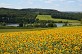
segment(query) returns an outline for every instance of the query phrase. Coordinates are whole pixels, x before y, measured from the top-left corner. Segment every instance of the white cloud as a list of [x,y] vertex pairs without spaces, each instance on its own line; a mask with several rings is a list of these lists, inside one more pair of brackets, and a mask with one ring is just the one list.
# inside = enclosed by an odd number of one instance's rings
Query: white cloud
[[10,4],[0,3],[0,7],[3,7],[12,8],[12,5]]
[[76,1],[82,2],[82,0],[78,0]]
[[29,4],[33,4],[35,0],[25,0],[22,2],[25,2]]
[[4,3],[0,3],[0,8],[15,8],[19,9],[23,7],[15,5]]
[[77,1],[70,0],[69,2],[68,0],[68,3],[72,3]]
[[58,0],[61,2],[67,1],[65,0]]
[[[69,2],[70,3],[78,1],[77,0],[41,0],[39,1],[44,1],[46,3],[53,3],[54,1],[57,2]],[[82,0],[78,0],[80,1],[82,1]]]
[[47,3],[52,3],[53,1],[57,1],[55,0],[23,0],[29,3],[31,3],[39,1]]
[[45,3],[52,3],[53,1],[57,1],[55,0],[37,0]]
[[47,3],[51,3],[55,0],[46,0],[43,2]]
[[49,3],[53,3],[54,1],[57,2],[67,2],[71,3],[77,1],[82,1],[82,0],[23,0],[23,1],[28,3],[29,4],[33,4],[35,2],[42,1],[40,2]]
[[82,7],[82,4],[79,4],[80,7]]

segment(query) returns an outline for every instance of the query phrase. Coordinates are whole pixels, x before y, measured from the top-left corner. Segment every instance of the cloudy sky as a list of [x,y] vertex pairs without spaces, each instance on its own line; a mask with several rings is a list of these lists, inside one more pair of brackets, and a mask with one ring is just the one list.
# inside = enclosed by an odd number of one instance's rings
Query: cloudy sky
[[24,8],[36,8],[49,9],[55,9],[61,11],[82,11],[82,0],[0,0],[0,7],[13,8],[19,9]]

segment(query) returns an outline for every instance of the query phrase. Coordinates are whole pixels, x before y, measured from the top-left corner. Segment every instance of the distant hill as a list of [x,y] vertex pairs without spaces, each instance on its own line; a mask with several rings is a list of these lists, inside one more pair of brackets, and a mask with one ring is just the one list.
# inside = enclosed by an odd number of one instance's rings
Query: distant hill
[[0,22],[13,23],[17,23],[25,21],[24,22],[32,23],[37,19],[35,19],[37,15],[51,15],[53,13],[58,13],[60,12],[56,10],[46,9],[34,9],[30,8],[26,9],[18,9],[4,8],[0,8]]
[[24,14],[27,13],[35,13],[45,15],[49,15],[55,12],[58,13],[56,12],[60,12],[58,10],[46,9],[40,9],[34,8],[36,9],[31,8],[25,9],[17,9],[5,8],[0,8],[0,12],[1,14],[6,13],[11,13],[9,14],[14,13]]
[[5,8],[0,8],[0,22],[13,23],[26,22],[31,23],[35,22],[37,15],[51,15],[52,18],[63,19],[77,20],[81,20],[82,18],[82,13],[78,13],[68,12],[70,13],[66,12],[62,12],[57,10],[49,9],[43,9],[33,8],[23,9],[19,9]]

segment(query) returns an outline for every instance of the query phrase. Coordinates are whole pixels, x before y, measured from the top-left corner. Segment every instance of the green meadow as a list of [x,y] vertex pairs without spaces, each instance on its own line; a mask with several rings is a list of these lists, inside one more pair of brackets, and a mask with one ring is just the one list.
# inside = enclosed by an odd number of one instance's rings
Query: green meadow
[[57,22],[61,21],[64,22],[75,23],[79,23],[81,21],[75,20],[71,20],[65,19],[53,18],[49,15],[38,15],[36,18],[40,20],[51,20]]

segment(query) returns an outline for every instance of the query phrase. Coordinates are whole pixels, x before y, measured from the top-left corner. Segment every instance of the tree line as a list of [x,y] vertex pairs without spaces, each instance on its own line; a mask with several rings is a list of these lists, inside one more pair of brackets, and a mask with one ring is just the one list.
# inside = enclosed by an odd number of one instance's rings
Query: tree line
[[80,13],[76,12],[78,13],[72,12],[62,12],[58,13],[53,13],[51,14],[52,18],[57,18],[64,19],[75,20],[79,20],[79,22],[82,18],[82,13],[78,12]]
[[[61,12],[57,10],[45,9],[31,9],[33,8],[25,9],[16,9],[4,8],[0,8],[0,22],[11,23],[32,23],[39,22],[39,19],[36,19],[37,15],[51,15],[53,19],[54,18],[58,18],[65,19],[77,20],[81,20],[82,18],[82,13],[77,13],[65,12]],[[42,20],[41,22],[43,22]]]

